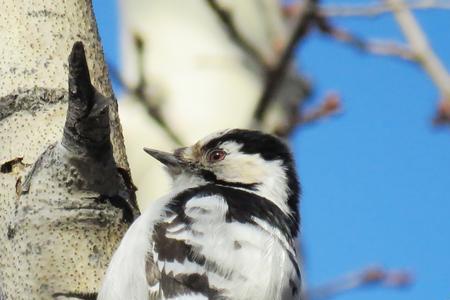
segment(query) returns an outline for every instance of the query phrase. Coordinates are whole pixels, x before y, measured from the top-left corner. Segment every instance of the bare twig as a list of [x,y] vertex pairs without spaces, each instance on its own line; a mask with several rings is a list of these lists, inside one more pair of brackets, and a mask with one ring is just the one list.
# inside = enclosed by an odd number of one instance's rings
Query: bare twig
[[392,9],[395,17],[399,25],[410,45],[411,49],[415,52],[419,62],[427,72],[438,87],[444,98],[450,98],[450,76],[442,63],[432,50],[423,31],[418,23],[405,4],[402,0],[384,0]]
[[[378,55],[399,57],[406,60],[415,60],[415,55],[407,46],[391,41],[382,41],[366,40],[351,33],[343,29],[338,28],[330,23],[327,13],[321,5],[316,16],[316,25],[321,32],[328,35],[336,40],[350,45],[351,46],[363,51]],[[304,2],[296,2],[284,7],[284,12],[287,17],[291,19],[298,15],[304,8]],[[366,5],[362,7],[368,7]]]
[[342,108],[342,104],[340,96],[338,93],[332,92],[334,93],[328,93],[325,97],[323,101],[317,106],[308,111],[303,112],[297,122],[297,124],[305,124],[314,122],[319,120],[325,117],[329,117],[336,114],[340,112]]
[[441,101],[439,104],[437,112],[433,120],[433,122],[435,125],[439,125],[450,124],[450,101]]
[[116,66],[110,62],[108,62],[108,72],[112,81],[117,83],[124,91],[125,94],[134,94],[136,89],[129,86],[122,77],[121,73],[120,72]]
[[444,65],[439,58],[434,52],[428,42],[425,34],[413,15],[408,8],[404,1],[400,0],[385,0],[385,3],[391,8],[398,23],[409,44],[410,47],[415,54],[418,62],[431,78],[437,87],[441,95],[442,101],[450,102],[450,76]]
[[[393,13],[405,36],[408,42],[408,45],[402,45],[396,42],[385,42],[365,40],[346,31],[331,25],[328,18],[330,14],[329,7],[320,6],[315,2],[314,10],[308,14],[308,1],[296,2],[285,7],[284,11],[289,20],[298,15],[303,19],[305,15],[309,15],[308,27],[312,27],[311,24],[316,26],[322,32],[332,37],[337,40],[348,44],[359,49],[373,54],[399,57],[406,60],[418,63],[429,75],[439,90],[443,102],[450,101],[450,75],[440,60],[430,47],[425,35],[409,9],[428,8],[450,8],[450,1],[424,0],[409,1],[397,0],[385,0],[380,4],[354,6],[353,8],[365,9],[365,13],[373,12],[374,13],[388,12]],[[262,100],[256,114],[255,120],[261,120],[263,114],[277,87],[277,80],[273,83],[268,80],[265,93],[263,95]],[[450,109],[441,109],[448,106],[444,104],[440,107],[434,122],[440,124],[446,122],[450,123]],[[275,74],[282,78],[283,72]]]
[[125,91],[125,93],[133,96],[146,107],[148,113],[165,132],[170,139],[177,145],[183,145],[183,142],[169,125],[160,112],[160,109],[158,105],[156,105],[150,101],[146,91],[147,89],[147,85],[143,68],[144,64],[143,59],[143,49],[144,45],[142,40],[136,36],[135,39],[135,43],[137,48],[138,60],[138,73],[139,81],[136,87],[131,87],[127,84],[125,82],[117,69],[113,65],[109,64],[109,70],[111,75]]
[[263,92],[260,98],[254,114],[254,118],[259,124],[263,119],[266,111],[272,101],[274,101],[274,97],[289,67],[297,45],[307,34],[315,21],[315,15],[317,11],[317,0],[306,0],[304,4],[304,8],[301,13],[296,27],[287,45],[276,66],[268,72]]
[[274,130],[274,134],[281,137],[286,137],[294,130],[296,126],[301,125],[306,125],[311,124],[322,119],[333,116],[341,112],[342,108],[342,104],[341,99],[339,94],[335,92],[332,92],[327,94],[322,102],[318,105],[304,112],[300,113],[296,112],[291,115],[287,123],[279,126]]
[[274,96],[285,78],[297,44],[307,33],[313,20],[312,16],[317,10],[311,6],[316,6],[317,1],[311,0],[306,1],[304,13],[299,17],[299,21],[289,42],[280,50],[280,58],[276,64],[264,58],[259,53],[240,33],[233,21],[230,13],[220,6],[216,0],[205,0],[218,17],[234,42],[237,45],[260,65],[266,77],[265,86],[254,114],[254,118],[257,124],[261,124],[267,109]]
[[331,25],[328,20],[321,14],[317,21],[317,25],[320,31],[339,41],[350,45],[362,51],[378,55],[398,57],[407,60],[415,60],[416,56],[414,52],[405,45],[400,44],[392,41],[382,41],[366,40],[344,30]]
[[[327,5],[321,7],[321,12],[328,17],[363,17],[378,16],[383,14],[392,13],[392,8],[384,3],[375,3],[373,4],[347,5]],[[437,9],[450,9],[450,1],[446,0],[417,0],[415,1],[409,1],[405,3],[409,9],[414,10]]]
[[388,271],[378,267],[371,267],[355,274],[351,274],[334,280],[330,282],[306,292],[306,296],[305,299],[312,300],[317,300],[329,298],[348,291],[371,285],[376,285],[394,288],[400,288],[408,286],[412,283],[412,276],[408,272],[400,271]]
[[218,4],[216,0],[205,0],[211,9],[218,17],[229,34],[235,44],[242,48],[243,51],[249,55],[247,56],[255,60],[261,67],[266,68],[269,66],[269,61],[262,56],[241,34],[235,25],[229,12],[227,11]]

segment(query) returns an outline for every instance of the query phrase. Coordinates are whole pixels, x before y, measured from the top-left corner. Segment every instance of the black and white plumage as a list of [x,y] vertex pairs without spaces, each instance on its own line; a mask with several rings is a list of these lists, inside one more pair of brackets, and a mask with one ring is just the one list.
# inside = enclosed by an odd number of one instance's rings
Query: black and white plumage
[[301,278],[297,262],[296,244],[299,222],[298,204],[299,186],[292,157],[287,146],[281,141],[273,136],[256,131],[234,129],[220,132],[209,136],[190,147],[176,150],[173,154],[149,149],[144,150],[163,163],[173,179],[173,188],[169,194],[151,203],[144,213],[132,224],[113,257],[104,280],[98,300],[190,299],[299,299]]

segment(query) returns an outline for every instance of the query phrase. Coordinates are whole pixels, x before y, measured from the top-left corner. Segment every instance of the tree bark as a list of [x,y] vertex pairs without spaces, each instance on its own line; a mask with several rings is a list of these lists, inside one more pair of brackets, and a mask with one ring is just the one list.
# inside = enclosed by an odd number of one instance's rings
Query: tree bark
[[[0,150],[0,299],[95,299],[95,295],[111,255],[124,233],[138,212],[135,202],[134,189],[130,177],[117,110],[117,106],[109,81],[90,0],[53,1],[49,0],[1,0],[2,16],[0,27],[3,42],[0,46]],[[82,45],[86,45],[86,56]]]

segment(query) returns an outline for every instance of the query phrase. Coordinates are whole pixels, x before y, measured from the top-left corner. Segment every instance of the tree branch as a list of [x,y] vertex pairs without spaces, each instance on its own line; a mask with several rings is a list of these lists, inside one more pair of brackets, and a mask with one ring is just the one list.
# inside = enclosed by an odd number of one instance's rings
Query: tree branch
[[342,107],[341,99],[339,94],[333,92],[326,95],[320,104],[308,110],[298,114],[297,108],[293,108],[297,111],[293,113],[291,117],[285,125],[278,126],[273,133],[281,137],[286,137],[294,130],[296,126],[301,125],[308,125],[318,121],[324,118],[330,117],[336,115],[341,111]]
[[313,108],[308,111],[303,112],[297,122],[297,124],[309,124],[317,121],[323,118],[332,116],[339,113],[342,109],[342,104],[341,99],[339,94],[333,92],[327,94],[319,105]]
[[[256,128],[262,123],[265,113],[277,92],[285,82],[289,74],[290,64],[296,47],[298,43],[307,33],[311,24],[312,19],[312,14],[315,13],[315,8],[310,7],[318,1],[308,1],[307,10],[304,10],[305,14],[301,16],[289,42],[281,51],[280,57],[276,65],[261,56],[257,50],[250,44],[246,40],[240,33],[238,29],[234,23],[230,14],[218,4],[216,0],[206,0],[211,9],[214,11],[228,32],[234,43],[240,47],[247,55],[255,60],[261,66],[266,77],[264,88],[255,110],[254,117]],[[297,111],[298,104],[298,100],[296,96],[299,93],[294,93],[295,101],[287,98],[285,102],[295,102],[295,106],[294,110]],[[298,114],[291,114],[292,110],[289,108],[287,119],[296,119]],[[305,85],[301,83],[301,87],[295,87],[303,91]],[[275,129],[275,132],[281,133],[283,131]],[[278,126],[285,128],[287,124],[281,125]],[[288,134],[287,131],[282,134]],[[287,127],[292,128],[289,124]],[[295,73],[294,77],[298,77]],[[292,83],[292,79],[288,84]]]
[[322,15],[321,14],[317,21],[318,27],[321,32],[343,43],[347,44],[360,50],[366,52],[377,55],[398,57],[405,60],[416,60],[416,53],[407,47],[409,46],[397,43],[393,41],[378,41],[366,40],[342,29],[336,27],[330,24],[329,20]]
[[439,58],[434,52],[428,42],[425,34],[413,15],[408,8],[404,1],[400,0],[385,0],[385,3],[391,8],[398,23],[409,44],[410,47],[417,57],[417,61],[428,74],[435,84],[440,92],[442,101],[450,102],[450,76],[444,65]]
[[205,0],[211,9],[217,16],[226,30],[233,41],[237,45],[246,53],[247,53],[249,58],[255,59],[258,64],[265,69],[269,67],[269,61],[262,56],[260,54],[241,34],[235,25],[229,12],[228,12],[219,5],[216,0]]
[[344,276],[331,281],[323,285],[306,292],[305,299],[312,300],[318,300],[330,298],[348,291],[368,286],[381,286],[395,288],[404,288],[412,283],[412,275],[403,271],[390,271],[377,267],[371,267],[373,268],[368,268],[357,273]]
[[[325,5],[320,7],[322,14],[328,17],[369,17],[378,16],[384,14],[392,13],[392,9],[390,6],[383,3],[378,3],[374,4],[348,5]],[[450,1],[446,0],[418,0],[414,1],[409,1],[404,5],[407,5],[408,9],[414,10],[437,9],[450,9]]]
[[284,78],[289,67],[298,43],[305,37],[311,28],[315,20],[315,16],[317,11],[317,0],[306,0],[304,4],[304,8],[299,16],[299,20],[288,43],[277,64],[273,69],[268,72],[265,83],[264,89],[260,98],[254,114],[254,118],[259,124],[263,120],[266,112],[272,101],[274,101],[275,96]]
[[176,144],[181,146],[184,145],[181,139],[175,132],[164,118],[160,111],[160,107],[152,102],[146,91],[147,89],[147,83],[145,79],[144,69],[143,53],[144,49],[144,44],[142,40],[136,35],[134,41],[137,47],[138,63],[138,73],[139,81],[136,87],[131,87],[127,84],[125,82],[117,69],[113,65],[109,64],[110,73],[112,78],[124,89],[126,94],[133,96],[147,108],[147,111],[151,118],[155,120],[156,122],[172,141]]
[[[436,1],[416,1],[406,2],[402,0],[384,0],[384,3],[370,8],[385,9],[389,12],[393,13],[408,42],[407,46],[398,44],[394,42],[381,42],[367,41],[341,29],[335,27],[330,24],[325,7],[320,7],[320,10],[314,15],[316,24],[319,30],[335,39],[367,52],[379,55],[395,56],[400,58],[418,63],[428,74],[437,87],[441,95],[442,102],[450,101],[450,76],[444,65],[433,51],[428,42],[426,36],[418,23],[410,11],[410,8],[424,7],[450,6],[450,2]],[[435,124],[450,123],[450,113],[448,109],[441,109],[448,106],[442,104],[434,119]],[[303,2],[286,7],[286,12],[289,17],[304,11]]]

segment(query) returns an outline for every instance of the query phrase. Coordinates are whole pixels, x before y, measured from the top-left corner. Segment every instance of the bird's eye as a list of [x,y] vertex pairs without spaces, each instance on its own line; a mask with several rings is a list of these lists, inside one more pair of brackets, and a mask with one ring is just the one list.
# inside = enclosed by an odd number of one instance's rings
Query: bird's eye
[[222,150],[218,149],[219,150],[214,150],[209,153],[208,152],[207,158],[209,162],[215,162],[220,161],[224,159],[226,155],[226,152]]

